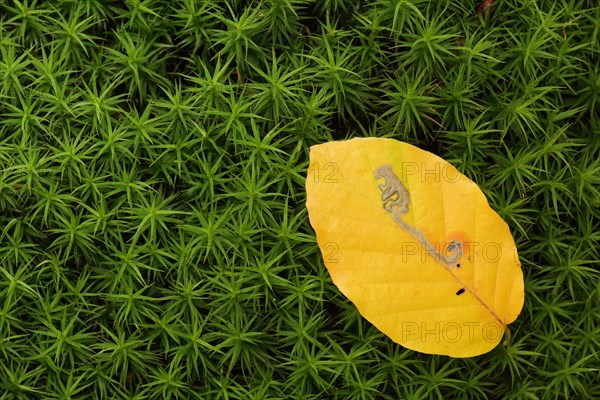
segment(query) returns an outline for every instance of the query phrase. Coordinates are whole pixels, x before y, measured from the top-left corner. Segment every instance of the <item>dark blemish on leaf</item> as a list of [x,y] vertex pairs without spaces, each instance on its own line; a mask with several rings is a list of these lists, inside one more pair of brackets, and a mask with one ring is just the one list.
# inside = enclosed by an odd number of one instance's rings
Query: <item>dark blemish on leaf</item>
[[462,267],[461,266],[460,263],[457,263],[456,266],[458,268]]
[[460,295],[466,291],[464,290],[466,289],[462,288],[456,292],[456,295]]

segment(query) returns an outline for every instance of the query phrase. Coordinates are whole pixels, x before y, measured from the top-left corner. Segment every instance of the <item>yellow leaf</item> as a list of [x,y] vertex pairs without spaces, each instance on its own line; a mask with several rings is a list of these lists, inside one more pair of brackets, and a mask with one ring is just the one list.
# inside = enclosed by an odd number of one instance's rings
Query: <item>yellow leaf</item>
[[435,155],[408,144],[390,139],[372,138],[358,138],[353,140],[331,142],[311,147],[310,162],[306,184],[308,214],[327,268],[335,285],[354,303],[362,315],[380,330],[399,344],[419,352],[457,357],[470,357],[488,352],[499,343],[509,324],[516,319],[522,308],[524,297],[523,277],[514,241],[507,225],[491,208],[479,187],[450,164]]

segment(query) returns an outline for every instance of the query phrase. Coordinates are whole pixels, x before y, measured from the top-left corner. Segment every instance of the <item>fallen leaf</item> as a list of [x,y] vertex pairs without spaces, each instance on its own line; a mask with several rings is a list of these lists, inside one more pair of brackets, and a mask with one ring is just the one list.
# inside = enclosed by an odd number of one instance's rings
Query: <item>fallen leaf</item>
[[406,143],[383,138],[357,138],[352,140],[331,142],[311,147],[309,168],[306,182],[308,214],[326,265],[334,283],[367,320],[396,342],[410,349],[425,353],[464,357],[476,356],[488,352],[499,343],[507,330],[507,325],[516,319],[522,308],[524,297],[523,277],[515,245],[507,224],[493,211],[479,187],[450,164],[437,156]]

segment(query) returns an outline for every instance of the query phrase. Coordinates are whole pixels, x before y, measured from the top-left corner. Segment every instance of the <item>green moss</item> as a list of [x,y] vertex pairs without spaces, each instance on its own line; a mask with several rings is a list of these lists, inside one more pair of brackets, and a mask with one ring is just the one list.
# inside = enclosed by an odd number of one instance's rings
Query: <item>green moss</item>
[[[600,398],[599,268],[600,264],[600,10],[594,0],[496,1],[492,12],[478,14],[476,1],[379,0],[374,2],[306,0],[228,1],[71,1],[13,0],[0,6],[0,399],[177,398],[220,399],[370,399],[470,398],[511,399]],[[514,325],[511,344],[473,359],[453,359],[407,351],[370,326],[330,281],[306,215],[304,184],[310,145],[355,136],[387,136],[412,143],[448,159],[483,188],[492,206],[509,224],[517,242],[526,281],[525,307]]]

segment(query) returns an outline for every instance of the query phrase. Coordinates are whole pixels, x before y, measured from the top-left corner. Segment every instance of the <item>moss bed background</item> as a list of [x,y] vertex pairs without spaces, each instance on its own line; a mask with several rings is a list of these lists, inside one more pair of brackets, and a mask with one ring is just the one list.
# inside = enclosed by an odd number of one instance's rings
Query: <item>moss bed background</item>
[[[498,0],[483,11],[475,0],[387,0],[141,1],[15,1],[0,2],[0,399],[600,399],[600,8],[597,1]],[[304,186],[310,145],[361,136],[391,137],[414,144],[448,160],[481,186],[494,209],[511,225],[525,274],[526,297],[523,311],[512,327],[512,342],[476,358],[459,359],[415,353],[394,343],[367,322],[331,282],[307,218]]]

